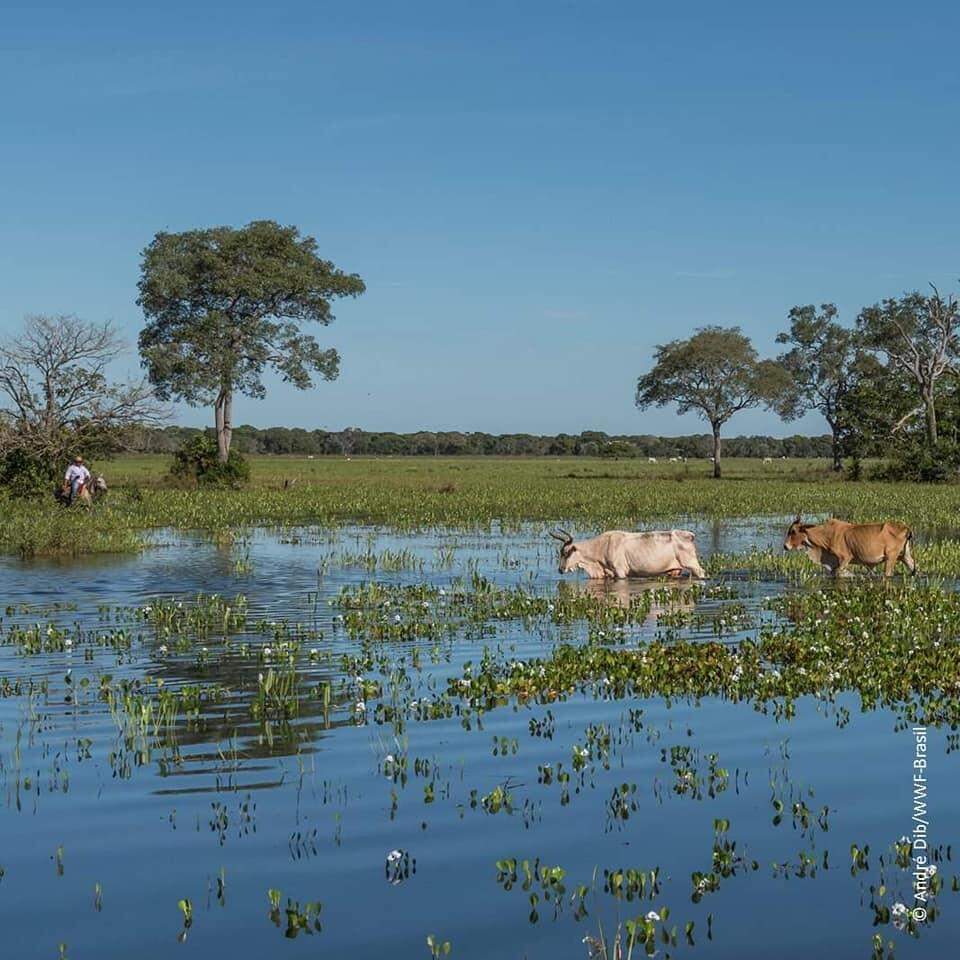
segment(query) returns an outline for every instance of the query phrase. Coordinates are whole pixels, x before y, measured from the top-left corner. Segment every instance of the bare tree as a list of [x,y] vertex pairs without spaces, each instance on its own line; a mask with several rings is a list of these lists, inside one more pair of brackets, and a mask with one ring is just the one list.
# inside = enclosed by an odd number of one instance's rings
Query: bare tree
[[123,448],[128,432],[137,425],[161,423],[166,417],[147,382],[110,383],[106,368],[125,348],[110,323],[91,323],[70,315],[28,316],[22,333],[0,343],[0,458],[17,451],[52,475],[65,460],[73,454],[100,455]]
[[927,443],[934,447],[938,441],[936,402],[944,375],[957,371],[958,352],[960,348],[960,311],[954,294],[944,299],[932,285],[933,294],[927,297],[918,292],[908,294],[899,299],[888,299],[879,304],[864,309],[858,317],[857,324],[867,346],[884,355],[891,370],[906,375],[915,386],[919,397],[919,404],[895,426],[895,433],[909,419],[921,413],[925,416]]

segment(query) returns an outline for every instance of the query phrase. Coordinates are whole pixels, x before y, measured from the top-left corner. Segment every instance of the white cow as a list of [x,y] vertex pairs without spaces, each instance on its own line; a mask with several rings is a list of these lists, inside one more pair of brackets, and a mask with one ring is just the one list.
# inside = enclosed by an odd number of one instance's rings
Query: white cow
[[648,463],[655,464],[657,463],[657,458],[653,457],[648,457]]
[[592,539],[575,542],[569,533],[561,530],[549,534],[561,542],[559,568],[561,574],[582,569],[590,579],[624,579],[628,577],[679,576],[687,569],[696,578],[703,579],[707,576],[699,562],[693,532],[673,529],[665,531],[638,532],[608,531]]

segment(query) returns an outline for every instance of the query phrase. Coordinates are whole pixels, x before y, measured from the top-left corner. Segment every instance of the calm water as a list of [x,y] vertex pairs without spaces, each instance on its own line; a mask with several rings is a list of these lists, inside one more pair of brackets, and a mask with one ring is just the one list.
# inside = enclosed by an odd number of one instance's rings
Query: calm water
[[[387,536],[368,530],[257,532],[227,547],[169,533],[141,556],[56,564],[0,559],[0,603],[8,607],[3,630],[39,622],[101,633],[123,626],[135,640],[127,651],[79,643],[68,650],[27,655],[11,645],[0,647],[0,680],[23,685],[0,699],[0,778],[5,804],[0,817],[0,906],[5,956],[78,958],[316,955],[363,958],[429,956],[426,936],[452,941],[452,958],[587,957],[584,937],[665,904],[680,940],[670,954],[715,957],[869,956],[874,931],[869,886],[880,881],[879,855],[910,830],[913,738],[886,712],[860,714],[856,697],[841,698],[852,714],[846,726],[815,700],[801,701],[795,719],[780,722],[747,704],[601,700],[585,694],[547,706],[504,706],[466,730],[459,719],[409,721],[399,743],[390,725],[375,723],[372,702],[358,714],[353,678],[340,659],[357,651],[334,621],[339,590],[362,582],[451,584],[474,574],[549,595],[560,590],[553,545],[534,527],[520,534]],[[202,725],[182,723],[175,752],[126,741],[97,691],[105,674],[114,681],[161,677],[169,690],[196,683],[227,686],[222,701],[202,705]],[[386,656],[406,662],[419,647],[418,685],[426,697],[484,651],[519,659],[547,655],[555,641],[578,636],[548,623],[498,621],[479,636],[409,643]],[[291,734],[255,722],[247,708],[265,664],[255,651],[274,642],[260,621],[299,623],[316,655],[299,660],[303,692],[331,680],[331,703],[305,695]],[[103,606],[140,608],[163,596],[189,604],[200,593],[249,598],[247,625],[225,647],[217,630],[182,652],[169,651],[150,625],[127,614],[106,616]],[[931,730],[929,817],[935,844],[957,840],[954,812],[960,777],[944,731]],[[541,900],[534,923],[527,891],[498,884],[495,861],[508,858],[564,867],[566,892],[560,912]],[[564,804],[557,784],[538,783],[538,765],[565,765],[591,723],[611,731],[609,769],[593,763]],[[939,897],[942,914],[915,940],[885,924],[880,931],[902,957],[946,954],[960,933],[956,902],[948,885]],[[699,903],[691,902],[691,872],[710,871],[715,818],[730,819],[729,837],[758,870],[739,870]],[[701,553],[777,547],[783,530],[761,522],[695,526]],[[270,889],[301,903],[320,901],[322,931],[289,940],[271,916]],[[660,869],[661,891],[650,900],[618,901],[603,890],[604,868]],[[715,797],[677,793],[670,749],[681,747],[698,776],[708,773],[710,753],[730,775]],[[795,827],[788,810],[800,798],[816,813],[828,806],[828,831]],[[506,783],[513,794],[513,812],[488,813],[470,800]],[[748,607],[786,587],[731,578],[733,587]],[[815,877],[779,876],[771,864],[798,861],[801,850],[817,859]],[[629,820],[613,815],[610,796],[622,784],[636,784]],[[850,844],[871,845],[870,869],[851,877]],[[894,867],[882,879],[911,904],[909,874]],[[406,784],[384,775],[386,756],[408,757]],[[579,883],[593,887],[579,920],[569,895]],[[392,550],[394,569],[369,569],[362,557]],[[622,602],[645,585],[631,584],[611,593],[609,602]],[[178,900],[192,902],[193,920],[185,936]],[[785,820],[774,826],[772,796],[787,803]],[[531,722],[549,719],[553,737],[532,735]],[[657,606],[637,634],[657,635]],[[693,920],[695,947],[684,942],[684,924]],[[494,751],[495,738],[507,738],[506,756]]]

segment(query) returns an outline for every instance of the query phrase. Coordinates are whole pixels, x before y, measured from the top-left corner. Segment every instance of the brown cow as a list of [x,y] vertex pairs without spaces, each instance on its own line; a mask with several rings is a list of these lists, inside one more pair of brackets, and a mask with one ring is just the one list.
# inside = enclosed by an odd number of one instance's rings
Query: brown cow
[[821,524],[804,524],[798,514],[787,532],[783,545],[785,551],[803,549],[814,562],[822,564],[834,577],[850,575],[849,566],[853,563],[871,567],[884,563],[884,576],[888,577],[892,575],[898,561],[902,560],[911,573],[917,573],[910,545],[912,530],[902,523],[892,522],[855,524],[833,518]]

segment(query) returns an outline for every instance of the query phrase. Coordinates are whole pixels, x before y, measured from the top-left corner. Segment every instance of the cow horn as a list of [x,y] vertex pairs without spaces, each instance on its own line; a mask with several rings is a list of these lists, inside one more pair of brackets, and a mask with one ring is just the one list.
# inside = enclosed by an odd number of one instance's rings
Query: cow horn
[[794,523],[801,523],[802,519],[801,514],[798,512],[794,520]]
[[558,540],[565,544],[572,542],[573,538],[569,533],[563,530],[559,530],[559,532],[555,531],[549,531],[549,535],[553,538]]

